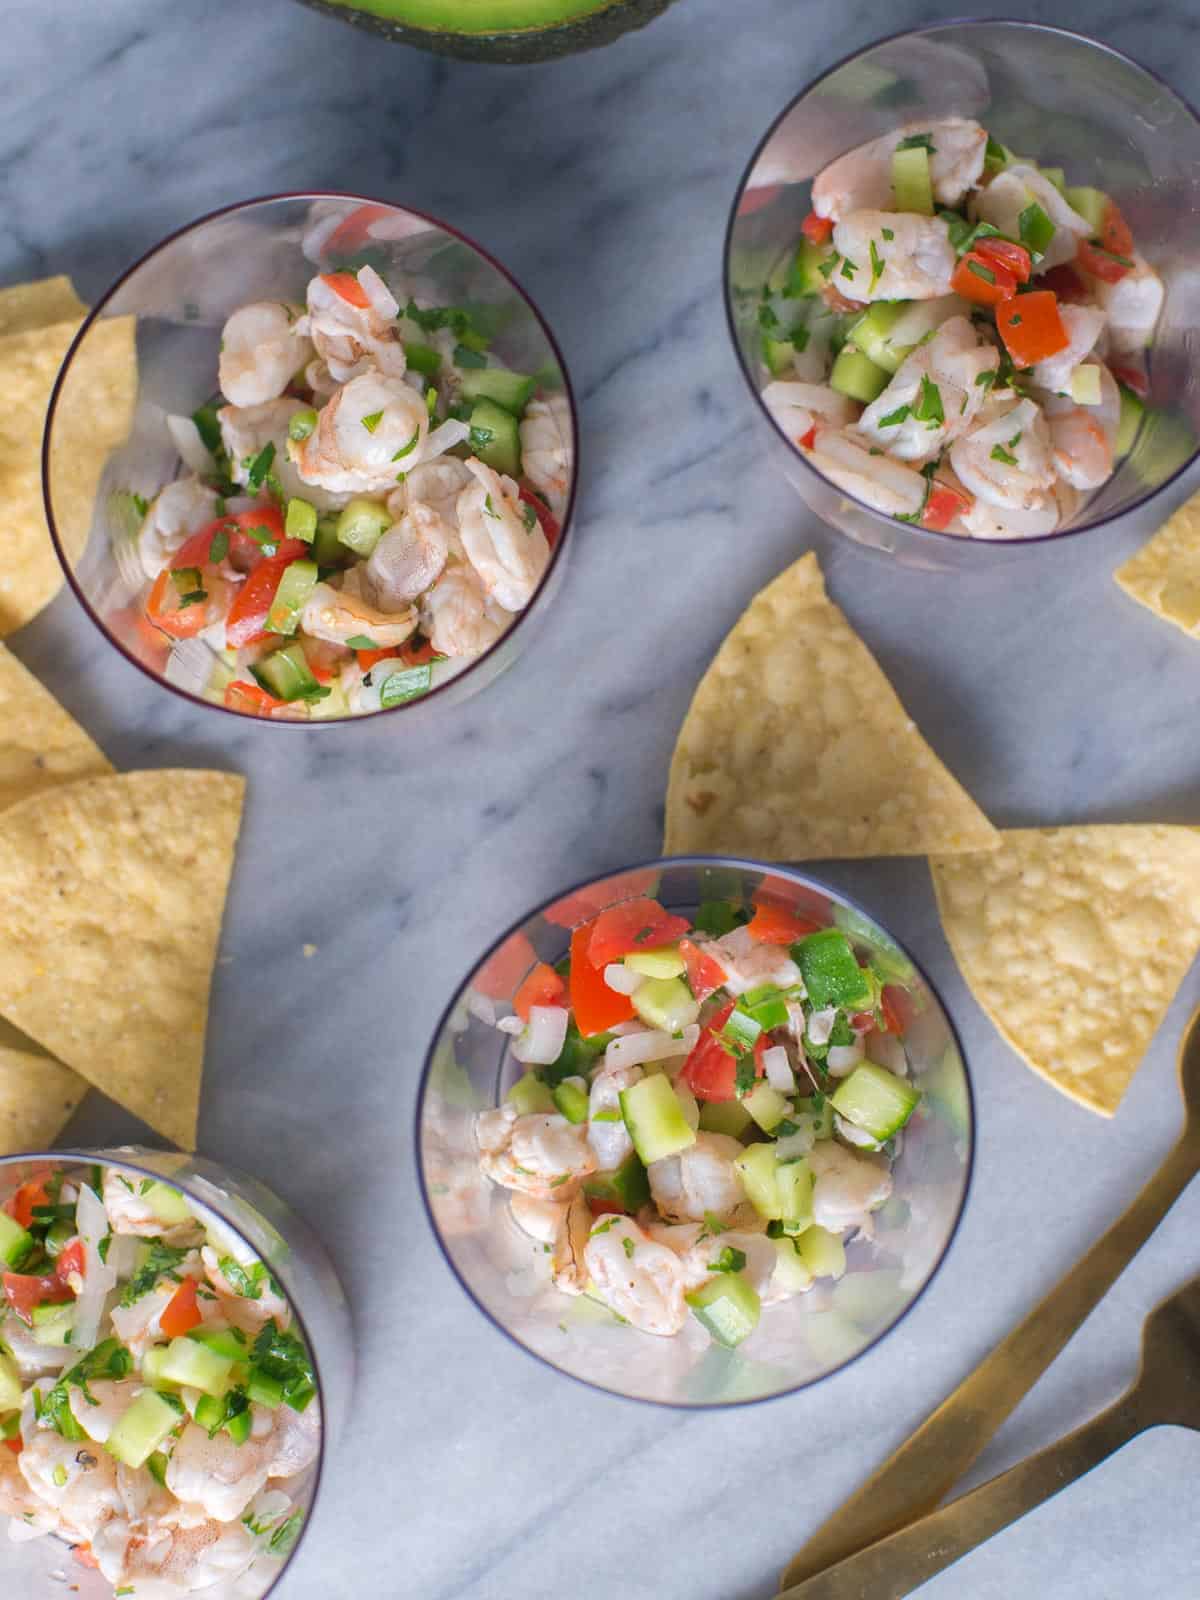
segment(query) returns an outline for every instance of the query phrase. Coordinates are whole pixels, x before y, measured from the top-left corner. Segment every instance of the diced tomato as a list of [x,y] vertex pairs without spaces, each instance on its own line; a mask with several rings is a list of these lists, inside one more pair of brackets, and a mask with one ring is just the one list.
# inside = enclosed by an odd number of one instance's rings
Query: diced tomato
[[570,951],[570,1001],[576,1024],[581,1034],[586,1037],[601,1033],[636,1016],[630,997],[610,988],[604,981],[603,972],[595,967],[590,958],[590,946],[596,924],[586,923],[572,931]]
[[1149,380],[1145,368],[1109,361],[1109,369],[1113,377],[1121,384],[1143,399],[1149,396]]
[[1,1278],[4,1295],[15,1315],[28,1325],[32,1326],[32,1309],[44,1304],[65,1304],[74,1298],[70,1289],[63,1285],[56,1275],[40,1276],[5,1272]]
[[519,499],[532,506],[550,547],[554,547],[561,532],[561,527],[544,500],[529,486],[522,484],[519,488]]
[[[698,1042],[689,1055],[679,1076],[690,1087],[697,1098],[710,1101],[729,1101],[736,1098],[736,1060],[716,1038],[734,1009],[734,1003],[730,1002],[716,1013],[702,1030]],[[763,1076],[763,1070],[759,1053],[756,1048],[755,1059],[755,1076]]]
[[229,647],[236,648],[269,637],[265,624],[283,573],[297,556],[281,552],[277,556],[261,561],[240,586],[226,617],[226,640]]
[[607,906],[623,896],[645,895],[654,889],[658,880],[657,870],[646,868],[604,879],[565,896],[548,907],[543,914],[546,920],[558,926],[572,928],[593,918]]
[[819,929],[823,924],[811,918],[796,914],[786,907],[770,901],[765,901],[757,905],[754,916],[746,926],[747,933],[758,942],[779,945],[788,945]]
[[1032,270],[1032,259],[1030,253],[1024,246],[1008,240],[994,237],[986,237],[976,242],[973,252],[994,268],[999,267],[1005,270],[1020,283],[1028,283]]
[[472,986],[485,997],[496,1000],[510,1001],[525,975],[538,960],[538,956],[527,936],[519,931],[510,935],[479,970],[472,981]]
[[914,1011],[912,996],[904,988],[894,985],[888,985],[883,988],[880,1005],[885,1031],[899,1035],[905,1033],[911,1024]]
[[267,502],[253,508],[216,519],[189,537],[171,559],[172,568],[201,567],[212,564],[211,545],[216,534],[224,532],[228,541],[228,561],[237,572],[249,572],[265,558],[263,542],[251,536],[250,530],[264,530],[269,537],[266,542],[276,544],[275,555],[295,559],[308,553],[309,548],[303,541],[287,538],[281,513],[275,503]]
[[944,531],[957,516],[970,510],[973,502],[968,494],[934,478],[930,483],[928,496],[920,518],[922,526],[935,531]]
[[398,646],[384,649],[360,650],[356,651],[357,663],[363,671],[367,671],[381,660],[391,658],[398,658],[401,652]]
[[588,949],[589,960],[594,967],[602,968],[628,954],[669,944],[688,932],[691,925],[687,919],[670,913],[654,899],[642,898],[623,902],[602,911],[593,924]]
[[363,248],[371,239],[370,228],[372,223],[397,216],[394,208],[379,204],[366,204],[358,207],[344,218],[325,241],[323,250],[331,256],[351,254]]
[[817,431],[815,423],[804,435],[797,438],[797,443],[804,449],[812,449],[815,444]]
[[370,300],[353,272],[336,272],[320,275],[323,282],[347,303],[361,309],[369,308]]
[[397,653],[407,666],[414,666],[423,665],[439,659],[439,654],[430,642],[426,641],[415,646],[407,642],[398,647]]
[[182,1282],[159,1316],[161,1332],[169,1339],[183,1336],[202,1321],[197,1299],[197,1285],[194,1279],[188,1278]]
[[1039,290],[1011,298],[996,308],[997,328],[1016,367],[1023,368],[1031,366],[1067,348],[1069,337],[1063,325],[1055,296],[1051,291]]
[[801,232],[805,238],[815,245],[821,245],[827,243],[832,236],[834,229],[833,219],[819,216],[814,211],[810,211],[801,224]]
[[523,1021],[529,1021],[531,1006],[550,1006],[561,1005],[566,995],[566,987],[562,979],[554,969],[544,962],[539,962],[520,984],[513,999],[514,1010]]
[[146,600],[146,615],[155,626],[174,639],[192,638],[210,624],[212,609],[223,604],[227,587],[223,580],[210,578],[208,574],[202,574],[201,581],[206,598],[186,604],[170,569],[164,569],[159,574]]
[[1093,297],[1090,290],[1070,264],[1061,264],[1039,275],[1039,284],[1042,288],[1053,291],[1060,303],[1071,304],[1090,303]]
[[14,1454],[19,1455],[24,1447],[22,1439],[19,1434],[12,1438],[2,1441]]
[[1108,251],[1119,256],[1130,257],[1134,254],[1135,248],[1133,235],[1120,210],[1116,203],[1110,200],[1101,229],[1100,244]]
[[259,686],[246,683],[235,679],[226,686],[223,697],[224,705],[231,710],[263,718],[280,717],[290,717],[293,711],[286,702],[273,696]]
[[1076,262],[1081,269],[1104,282],[1111,284],[1120,281],[1131,270],[1129,257],[1121,258],[1089,240],[1080,240],[1076,255]]
[[687,981],[695,999],[701,1003],[725,983],[727,974],[717,960],[707,952],[702,950],[690,939],[681,939],[679,943],[680,953],[685,962]]
[[50,1169],[44,1169],[22,1183],[4,1204],[3,1210],[23,1228],[28,1229],[33,1221],[33,1207],[45,1206],[50,1203],[45,1185],[51,1174]]
[[77,1237],[71,1239],[55,1260],[55,1271],[61,1283],[69,1286],[69,1277],[73,1272],[82,1276],[86,1270],[86,1247],[82,1239]]
[[972,303],[987,306],[995,306],[1015,295],[1017,284],[1016,276],[999,260],[986,258],[979,249],[973,249],[962,256],[950,280],[951,290]]

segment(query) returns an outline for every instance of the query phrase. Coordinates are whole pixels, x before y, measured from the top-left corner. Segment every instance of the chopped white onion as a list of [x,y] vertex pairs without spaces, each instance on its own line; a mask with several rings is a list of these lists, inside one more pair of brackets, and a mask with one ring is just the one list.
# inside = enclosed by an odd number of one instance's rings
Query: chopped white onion
[[827,1069],[835,1076],[845,1076],[854,1069],[863,1058],[864,1052],[862,1041],[858,1038],[850,1045],[843,1046],[837,1045],[829,1047],[826,1060]]
[[693,1023],[682,1030],[681,1036],[677,1037],[662,1030],[646,1029],[614,1038],[607,1047],[605,1054],[605,1068],[618,1068],[662,1060],[691,1053],[699,1037],[699,1027]]
[[422,464],[431,460],[448,451],[470,437],[470,427],[467,422],[457,419],[447,419],[428,434],[420,454],[420,460]]
[[700,1114],[699,1107],[694,1094],[688,1085],[680,1080],[676,1080],[673,1085],[676,1096],[680,1103],[684,1118],[693,1131],[698,1130]]
[[624,995],[632,995],[645,981],[645,975],[633,971],[622,962],[614,962],[605,966],[603,974],[605,984],[614,991]]
[[211,453],[203,441],[194,421],[188,416],[169,414],[166,419],[166,427],[184,464],[193,472],[201,476],[208,476],[216,472],[216,463]]
[[557,1060],[564,1047],[569,1017],[567,1009],[560,1006],[534,1006],[530,1008],[529,1023],[513,1044],[513,1055],[524,1064],[550,1064]]
[[499,1030],[509,1034],[518,1035],[523,1031],[525,1024],[519,1016],[514,1015],[501,1018],[494,1024]]
[[76,1218],[79,1235],[85,1247],[85,1258],[82,1289],[75,1302],[71,1344],[78,1351],[89,1351],[97,1342],[107,1296],[116,1283],[116,1276],[112,1266],[101,1259],[100,1245],[110,1232],[109,1221],[102,1202],[89,1185],[81,1185],[76,1210]]
[[465,1001],[467,1011],[473,1016],[488,1026],[496,1025],[497,1016],[495,1003],[488,997],[479,992],[468,988]]
[[763,1052],[761,1060],[767,1081],[770,1087],[783,1094],[793,1094],[796,1087],[795,1080],[786,1049],[781,1046],[772,1046]]
[[383,280],[374,268],[365,265],[357,271],[357,280],[372,307],[383,321],[394,321],[399,315],[399,305]]
[[823,1045],[828,1041],[838,1015],[838,1010],[834,1006],[812,1011],[808,1019],[806,1031],[808,1037],[814,1045]]

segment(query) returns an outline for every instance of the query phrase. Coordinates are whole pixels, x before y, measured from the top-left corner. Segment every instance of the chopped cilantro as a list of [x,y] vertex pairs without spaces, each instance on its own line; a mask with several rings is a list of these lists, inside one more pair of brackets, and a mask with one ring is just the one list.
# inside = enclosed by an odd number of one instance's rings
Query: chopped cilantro
[[742,1271],[746,1265],[747,1257],[743,1251],[734,1247],[726,1246],[720,1252],[716,1260],[707,1264],[710,1271],[724,1273],[734,1273]]
[[632,1259],[635,1253],[636,1247],[635,1242],[629,1235],[624,1235],[621,1242],[625,1253],[628,1259]]
[[911,413],[911,408],[907,403],[902,405],[881,419],[878,424],[879,428],[886,427],[898,426],[906,420]]
[[818,269],[822,276],[828,281],[831,277],[836,269],[839,258],[836,252],[834,252],[819,263]]
[[316,1393],[315,1377],[310,1359],[303,1343],[294,1333],[280,1329],[273,1317],[259,1333],[252,1348],[251,1365],[282,1384],[285,1400],[295,1411],[302,1411]]
[[219,1269],[230,1286],[239,1297],[254,1300],[261,1299],[263,1284],[268,1276],[266,1267],[260,1262],[255,1262],[249,1269],[245,1268],[232,1256],[226,1255],[219,1259]]
[[991,459],[1013,467],[1017,465],[1016,457],[1013,455],[1001,445],[997,444],[993,448],[990,454]]
[[930,132],[923,132],[908,136],[899,141],[895,150],[924,149],[933,154],[936,149]]
[[120,1302],[121,1307],[128,1307],[154,1288],[163,1276],[177,1283],[183,1280],[176,1269],[188,1253],[186,1249],[172,1247],[156,1239],[150,1244],[144,1261],[125,1286]]
[[383,413],[382,409],[367,415],[364,415],[361,419],[362,426],[371,434],[375,432],[382,419]]
[[852,281],[858,266],[847,257],[843,257],[841,269],[841,275]]
[[500,520],[500,516],[494,507],[490,493],[485,496],[484,511],[487,516],[495,520]]
[[884,226],[881,231],[883,239],[887,242],[893,242],[895,237],[894,231]]
[[269,1541],[268,1547],[270,1554],[281,1559],[286,1558],[295,1546],[303,1521],[304,1513],[302,1509],[297,1509],[282,1523],[276,1528]]
[[209,562],[216,565],[227,557],[230,543],[229,534],[226,528],[220,527],[213,535],[209,549]]
[[710,1211],[706,1211],[703,1216],[704,1228],[706,1235],[714,1237],[726,1231],[726,1225]]
[[274,443],[269,441],[249,463],[247,470],[247,486],[256,493],[261,487],[271,468],[276,452]]
[[879,253],[873,238],[870,242],[870,256],[872,271],[869,288],[873,289],[884,270],[886,263]]
[[916,420],[927,422],[931,428],[944,424],[945,418],[940,388],[926,375],[922,375],[919,399],[913,410],[913,415]]

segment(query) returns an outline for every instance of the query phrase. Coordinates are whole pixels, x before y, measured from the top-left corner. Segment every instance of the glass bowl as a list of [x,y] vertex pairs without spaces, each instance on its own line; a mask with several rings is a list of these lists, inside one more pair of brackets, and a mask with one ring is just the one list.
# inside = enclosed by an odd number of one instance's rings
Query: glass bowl
[[[905,951],[864,910],[830,887],[788,869],[730,858],[682,857],[648,863],[579,885],[529,913],[492,946],[470,970],[450,1001],[427,1054],[417,1109],[418,1166],[423,1198],[440,1247],[459,1282],[488,1319],[521,1346],[560,1372],[612,1394],[679,1407],[716,1407],[764,1400],[803,1388],[840,1369],[881,1339],[919,1298],[950,1246],[966,1199],[973,1154],[973,1110],[970,1086],[957,1035],[937,993]],[[733,1351],[712,1345],[693,1318],[676,1337],[660,1338],[619,1323],[612,1313],[585,1296],[569,1297],[549,1282],[549,1256],[514,1225],[506,1192],[480,1173],[473,1118],[500,1103],[520,1070],[507,1051],[508,1036],[494,1026],[534,962],[556,963],[567,951],[571,930],[612,904],[647,894],[671,910],[691,914],[705,899],[733,899],[749,907],[755,893],[841,927],[861,953],[907,981],[917,1005],[906,1039],[914,1080],[926,1090],[921,1106],[907,1128],[893,1173],[895,1193],[876,1217],[875,1241],[854,1240],[847,1247],[847,1274],[764,1310],[756,1331]]]
[[[0,1200],[6,1199],[22,1182],[40,1170],[101,1164],[121,1168],[134,1182],[156,1177],[179,1189],[201,1214],[208,1213],[267,1264],[283,1289],[313,1361],[321,1410],[320,1451],[305,1491],[305,1514],[298,1541],[264,1590],[245,1590],[246,1600],[261,1600],[279,1588],[284,1574],[292,1569],[312,1522],[320,1485],[333,1445],[347,1421],[355,1366],[353,1334],[346,1298],[326,1252],[304,1222],[274,1194],[256,1180],[196,1156],[128,1146],[94,1151],[57,1150],[25,1153],[0,1159]],[[82,1600],[112,1600],[113,1588],[97,1571],[82,1564],[58,1538],[47,1536],[16,1543],[0,1531],[0,1589],[6,1595],[57,1595],[64,1585]]]
[[[1195,459],[1200,428],[1200,374],[1189,346],[1200,309],[1196,215],[1200,200],[1200,121],[1185,102],[1153,74],[1105,44],[1060,29],[1016,21],[962,21],[898,34],[849,57],[802,90],[778,116],[760,144],[739,187],[725,238],[725,309],[737,356],[773,453],[792,485],[816,514],[857,542],[916,566],[968,570],[1095,529],[1133,510],[1174,479]],[[965,538],[896,521],[847,494],[818,472],[769,413],[760,396],[766,381],[756,309],[767,278],[799,239],[814,176],[845,151],[905,123],[956,114],[976,118],[996,139],[1045,163],[1065,167],[1071,184],[1101,187],[1118,202],[1143,253],[1165,279],[1166,299],[1150,353],[1148,410],[1131,452],[1084,508],[1081,521],[1049,535],[1001,541]]]
[[[578,436],[574,400],[559,348],[537,309],[507,271],[462,233],[422,213],[364,197],[325,193],[299,193],[249,200],[209,214],[167,238],[128,270],[100,300],[71,345],[51,398],[43,447],[43,480],[48,525],[67,578],[87,613],[116,648],[146,674],[195,704],[245,717],[197,692],[195,671],[167,665],[167,640],[145,620],[139,602],[146,581],[127,554],[141,517],[130,512],[131,494],[148,498],[184,469],[165,423],[169,414],[188,416],[216,393],[220,333],[230,312],[254,299],[303,300],[312,273],[372,265],[385,278],[401,274],[442,304],[467,305],[493,335],[495,350],[514,370],[536,374],[543,394],[562,393],[569,416],[571,475],[561,529],[531,603],[489,648],[455,672],[438,662],[430,692],[382,712],[307,720],[269,719],[275,725],[307,727],[401,715],[410,718],[441,712],[485,687],[522,653],[562,584],[578,471]],[[101,353],[120,331],[116,319],[132,319],[137,342],[133,392]],[[107,429],[121,437],[99,470],[79,466],[95,460],[96,411],[105,406]],[[97,394],[96,369],[107,371],[111,392]]]

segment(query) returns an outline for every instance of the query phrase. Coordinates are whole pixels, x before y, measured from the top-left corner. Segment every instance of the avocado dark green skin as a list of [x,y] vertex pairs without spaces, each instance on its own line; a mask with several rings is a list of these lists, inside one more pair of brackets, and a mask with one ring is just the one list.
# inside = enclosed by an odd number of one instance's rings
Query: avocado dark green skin
[[536,27],[527,31],[469,35],[415,27],[321,0],[299,0],[312,9],[389,40],[460,60],[500,64],[529,64],[608,45],[626,32],[642,27],[663,13],[675,0],[618,0],[598,14],[572,19],[557,25]]

